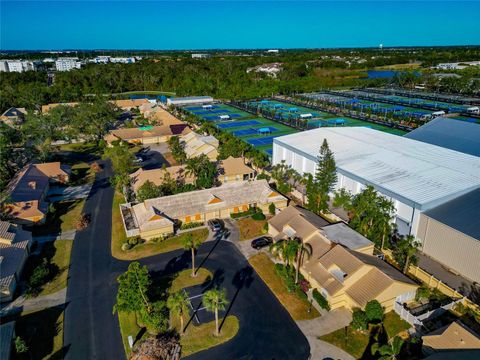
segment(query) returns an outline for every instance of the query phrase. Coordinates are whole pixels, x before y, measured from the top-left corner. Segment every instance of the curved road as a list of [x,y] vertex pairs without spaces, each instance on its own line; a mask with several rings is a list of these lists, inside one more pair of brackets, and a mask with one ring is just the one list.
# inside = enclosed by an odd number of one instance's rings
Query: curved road
[[[126,270],[129,262],[116,260],[111,255],[110,243],[111,239],[111,207],[114,191],[109,185],[107,177],[112,172],[107,164],[104,171],[98,174],[91,193],[86,202],[84,212],[92,214],[92,222],[86,230],[77,233],[72,250],[65,315],[64,332],[64,342],[67,359],[125,359],[117,318],[112,313],[117,288],[116,283],[117,276]],[[187,359],[292,359],[299,360],[308,358],[310,350],[307,340],[286,311],[232,243],[225,241],[208,241],[198,251],[196,262],[214,273],[213,284],[226,288],[230,304],[226,312],[238,316],[240,323],[240,331],[232,340],[215,348],[192,355]],[[140,260],[142,264],[147,265],[153,276],[160,276],[190,267],[190,257],[188,252],[179,250],[166,254],[162,254]],[[191,294],[205,291],[205,287],[198,286],[188,290]]]

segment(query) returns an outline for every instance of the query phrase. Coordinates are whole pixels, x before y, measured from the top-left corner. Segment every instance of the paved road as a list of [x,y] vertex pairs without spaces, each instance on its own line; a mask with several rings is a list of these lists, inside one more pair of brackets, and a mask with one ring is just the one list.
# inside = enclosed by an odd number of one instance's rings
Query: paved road
[[[86,230],[77,232],[72,251],[64,330],[64,345],[66,349],[66,359],[125,359],[119,330],[117,317],[112,315],[112,308],[115,300],[116,288],[116,277],[127,268],[128,262],[118,261],[111,257],[110,245],[111,233],[111,205],[113,198],[113,190],[105,179],[110,173],[110,169],[107,165],[104,171],[99,174],[85,205],[85,212],[92,214],[92,223]],[[213,349],[195,354],[188,358],[193,360],[212,359],[306,359],[310,352],[308,341],[286,311],[232,243],[225,241],[216,242],[211,241],[204,244],[198,251],[197,264],[207,268],[214,274],[213,283],[226,288],[228,297],[231,303],[228,313],[236,315],[240,322],[240,331],[234,339]],[[143,259],[141,263],[147,265],[155,277],[190,267],[190,257],[188,252],[179,250],[174,252]]]

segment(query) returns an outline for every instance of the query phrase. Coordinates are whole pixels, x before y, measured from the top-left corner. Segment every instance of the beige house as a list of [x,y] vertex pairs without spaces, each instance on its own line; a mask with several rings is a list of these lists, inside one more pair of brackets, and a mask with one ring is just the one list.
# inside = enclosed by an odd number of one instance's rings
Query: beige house
[[195,179],[193,175],[186,174],[185,165],[181,165],[177,166],[173,166],[159,169],[145,170],[141,168],[135,172],[130,175],[132,187],[133,190],[136,194],[138,190],[145,182],[150,181],[154,184],[158,186],[162,185],[166,176],[169,176],[177,182],[177,184],[190,184],[194,183]]
[[49,162],[51,163],[32,164],[26,165],[15,177],[7,187],[6,193],[8,194],[6,207],[9,215],[13,217],[16,222],[24,224],[42,223],[46,218],[48,203],[45,198],[51,183],[65,183],[69,181],[70,171],[69,167],[58,162]]
[[420,249],[423,253],[452,271],[474,282],[480,282],[480,223],[479,219],[480,209],[480,188],[466,194],[421,214],[417,233],[417,237],[421,244]]
[[23,230],[19,225],[12,224],[4,221],[0,221],[0,299],[2,302],[12,300],[14,293],[30,249],[32,241],[31,233]]
[[188,158],[192,158],[204,154],[212,161],[216,161],[218,154],[219,141],[213,136],[207,135],[201,135],[195,132],[191,132],[181,137],[181,142],[184,146],[184,150]]
[[176,224],[180,222],[186,224],[193,222],[203,222],[216,218],[228,218],[232,214],[246,211],[251,207],[257,207],[266,213],[270,204],[274,203],[279,210],[287,206],[288,199],[270,188],[266,180],[250,182],[239,182],[228,184],[213,188],[183,193],[175,195],[150,199],[136,205],[128,204],[121,205],[121,212],[128,237],[138,235],[145,239],[149,239],[174,233]]
[[305,260],[299,270],[310,283],[312,287],[317,289],[328,301],[332,309],[343,307],[350,309],[357,307],[362,308],[370,301],[375,299],[380,302],[387,312],[393,309],[395,301],[403,303],[414,298],[418,286],[411,280],[384,261],[373,255],[373,243],[356,232],[343,223],[329,224],[325,220],[306,210],[291,206],[284,211],[272,218],[269,222],[269,232],[275,240],[298,237],[311,246],[312,254],[310,258]]
[[241,181],[253,180],[255,176],[255,171],[251,168],[245,164],[245,158],[235,158],[231,156],[226,159],[219,161],[217,166],[218,168],[218,179],[221,183],[225,183]]
[[[423,352],[427,355],[438,352],[442,352],[460,350],[468,350],[475,349],[480,351],[480,336],[458,321],[452,323],[429,334],[422,337],[423,343]],[[458,353],[458,359],[461,359],[461,353]]]
[[104,138],[107,143],[110,144],[115,141],[122,140],[134,144],[154,144],[166,142],[173,136],[187,134],[191,131],[186,123],[180,123],[182,124],[177,124],[157,126],[147,126],[135,128],[126,128],[111,130]]
[[111,102],[119,108],[126,111],[136,108],[137,108],[145,104],[147,104],[150,102],[146,99],[123,99],[121,100],[112,100]]
[[15,126],[20,125],[25,121],[25,117],[27,113],[26,109],[24,108],[20,108],[12,107],[8,109],[0,116],[0,121],[4,122],[7,125],[12,127]]

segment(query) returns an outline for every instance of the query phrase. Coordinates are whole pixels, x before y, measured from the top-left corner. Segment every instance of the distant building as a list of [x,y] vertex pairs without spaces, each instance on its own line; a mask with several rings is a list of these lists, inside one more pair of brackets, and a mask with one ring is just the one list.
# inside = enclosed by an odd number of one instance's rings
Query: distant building
[[92,62],[99,64],[106,64],[110,62],[111,61],[111,57],[109,56],[98,56],[93,59],[92,58]]
[[78,58],[74,57],[64,57],[62,58],[58,58],[55,62],[55,67],[57,71],[69,71],[75,69],[80,69],[82,66],[82,62],[79,61]]
[[109,60],[113,63],[120,63],[129,64],[137,62],[135,57],[113,57]]
[[209,135],[205,136],[194,132],[190,132],[182,137],[180,141],[183,145],[187,158],[191,158],[199,156],[203,154],[207,156],[211,161],[216,161],[218,154],[219,143],[217,139],[213,136]]
[[250,167],[245,164],[245,159],[240,157],[241,158],[235,158],[231,156],[226,159],[219,161],[217,166],[218,168],[218,180],[222,183],[228,183],[233,182],[253,180],[255,175],[255,171]]
[[277,49],[270,49],[266,51],[268,52],[267,53],[275,54],[279,53],[279,50]]
[[145,239],[150,239],[173,234],[179,223],[186,224],[193,222],[205,222],[210,219],[221,218],[229,218],[231,214],[247,211],[251,207],[256,207],[267,213],[270,203],[274,204],[277,209],[284,209],[287,205],[288,199],[270,188],[266,180],[248,182],[237,182],[208,189],[189,192],[147,200],[138,204],[121,204],[121,211],[127,236],[139,236]]
[[6,125],[11,126],[11,127],[20,125],[25,121],[25,117],[27,113],[26,109],[24,108],[20,108],[12,107],[8,109],[0,116],[0,121],[4,122]]
[[187,105],[202,104],[206,104],[213,103],[214,99],[212,97],[208,96],[193,96],[189,97],[167,98],[167,105],[183,106]]
[[205,53],[195,53],[190,56],[194,59],[204,59],[211,58],[211,54]]
[[149,101],[146,99],[127,99],[123,100],[112,100],[111,102],[115,104],[115,105],[123,110],[131,110],[139,107],[146,104],[149,104]]
[[254,72],[261,73],[265,73],[272,77],[276,78],[277,74],[282,71],[282,64],[280,63],[272,63],[268,64],[264,64],[253,67],[246,70],[247,73]]
[[468,62],[464,62],[446,63],[441,63],[434,67],[434,68],[438,69],[447,70],[461,70],[471,66],[480,66],[480,61],[472,61]]
[[324,138],[327,142],[335,157],[338,179],[335,190],[343,188],[355,195],[359,193],[368,185],[373,186],[378,192],[392,201],[395,207],[395,220],[399,233],[417,235],[421,213],[434,208],[480,187],[480,158],[441,147],[364,127],[338,127],[315,129],[273,139],[273,166],[283,161],[301,174],[309,173],[314,174],[317,166],[317,156]]
[[7,196],[6,207],[7,214],[12,217],[14,222],[29,225],[44,222],[48,211],[48,203],[45,199],[51,183],[65,183],[69,181],[70,173],[70,167],[63,165],[59,162],[49,162],[51,163],[30,164],[26,166],[14,177],[7,187],[6,192]]
[[32,237],[31,233],[22,229],[21,226],[9,223],[10,222],[0,221],[0,282],[1,296],[0,300],[3,302],[12,300],[15,290],[20,278],[24,265],[29,253],[32,242]]
[[0,60],[0,71],[3,72],[17,72],[19,73],[27,71],[34,71],[38,69],[42,62],[36,61],[13,60]]

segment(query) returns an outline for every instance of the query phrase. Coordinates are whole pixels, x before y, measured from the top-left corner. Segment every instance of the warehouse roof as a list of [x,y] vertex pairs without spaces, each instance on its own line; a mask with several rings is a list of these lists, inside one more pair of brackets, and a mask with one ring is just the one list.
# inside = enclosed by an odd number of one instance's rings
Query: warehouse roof
[[480,158],[437,146],[364,127],[345,127],[343,128],[321,128],[275,138],[273,160],[278,161],[282,159],[282,154],[277,154],[277,145],[284,147],[315,162],[323,139],[327,139],[330,147],[334,154],[338,172],[362,183],[372,185],[384,194],[395,198],[409,205],[414,206],[422,210],[432,208],[461,195],[480,187]]
[[480,156],[480,126],[477,124],[449,118],[440,117],[433,120],[404,136],[408,138],[443,147],[449,149],[476,156]]
[[480,212],[480,189],[475,190],[430,210],[425,212],[425,215],[478,240],[480,240],[480,223],[478,220],[478,215]]

